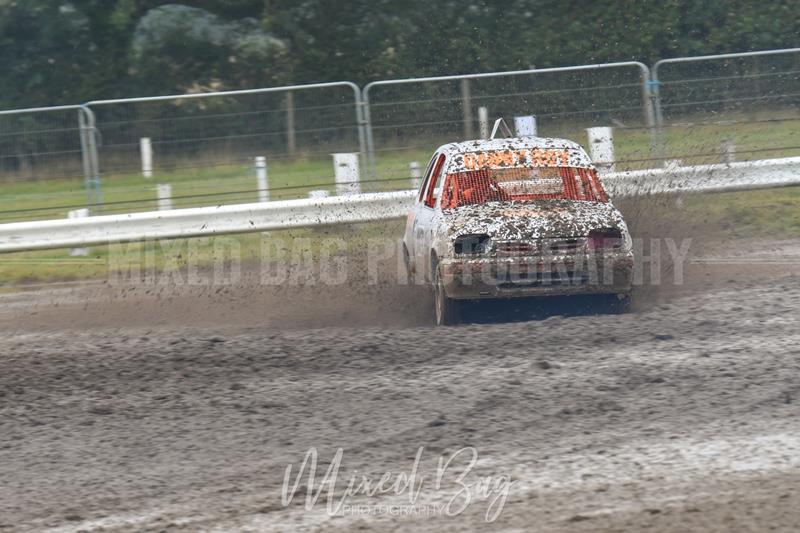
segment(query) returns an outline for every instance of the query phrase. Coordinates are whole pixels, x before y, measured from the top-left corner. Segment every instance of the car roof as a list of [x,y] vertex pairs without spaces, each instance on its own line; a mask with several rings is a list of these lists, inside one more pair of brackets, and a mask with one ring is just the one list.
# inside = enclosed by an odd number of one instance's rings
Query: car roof
[[470,153],[482,153],[501,152],[510,153],[519,160],[529,160],[533,151],[561,151],[559,155],[566,166],[589,168],[594,168],[592,161],[581,146],[573,141],[559,138],[537,137],[510,137],[512,138],[482,139],[447,144],[440,147],[437,152],[447,154],[451,156],[447,172],[458,172],[466,169],[466,158],[461,156]]
[[461,142],[451,143],[441,146],[440,150],[455,153],[464,153],[478,151],[486,151],[540,148],[561,149],[571,149],[583,151],[583,148],[579,144],[567,139],[543,137],[513,137],[511,138],[483,139],[470,140]]

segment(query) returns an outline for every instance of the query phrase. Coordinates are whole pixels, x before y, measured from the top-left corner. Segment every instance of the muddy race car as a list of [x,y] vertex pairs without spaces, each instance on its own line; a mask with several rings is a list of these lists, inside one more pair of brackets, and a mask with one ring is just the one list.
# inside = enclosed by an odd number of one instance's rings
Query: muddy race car
[[621,214],[611,203],[588,155],[577,143],[561,139],[530,137],[470,141],[445,145],[436,150],[427,168],[412,210],[408,216],[403,243],[403,254],[410,281],[433,286],[436,324],[453,324],[459,320],[459,301],[468,300],[583,294],[602,295],[615,310],[624,310],[629,305],[633,267],[632,240]]

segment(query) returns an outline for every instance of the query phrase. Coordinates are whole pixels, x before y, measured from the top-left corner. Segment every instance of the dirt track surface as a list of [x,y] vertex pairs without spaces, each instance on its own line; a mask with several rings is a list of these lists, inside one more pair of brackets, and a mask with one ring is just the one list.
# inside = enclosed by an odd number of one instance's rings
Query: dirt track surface
[[[592,531],[603,530],[700,531],[793,531],[800,523],[800,335],[797,307],[800,278],[787,277],[758,283],[724,283],[700,292],[685,290],[669,299],[653,298],[631,315],[555,317],[537,321],[472,325],[442,329],[423,326],[423,318],[347,327],[287,330],[232,320],[215,328],[171,323],[143,326],[141,312],[125,327],[111,327],[100,318],[118,321],[112,303],[98,304],[79,315],[80,294],[69,293],[58,309],[9,296],[2,318],[7,331],[0,343],[0,531],[124,531],[421,530]],[[494,523],[486,523],[487,501],[475,501],[457,516],[327,515],[324,495],[312,510],[302,508],[306,479],[292,505],[281,505],[281,488],[287,464],[299,466],[309,448],[316,447],[322,464],[343,448],[338,492],[355,473],[378,480],[384,472],[410,473],[418,447],[424,447],[419,475],[434,477],[437,460],[471,445],[480,457],[469,478],[510,476],[514,482],[501,512]],[[426,483],[416,504],[441,504],[456,494],[452,479],[437,489]],[[407,503],[408,495],[355,496],[351,502],[371,505]],[[88,316],[93,327],[79,331],[69,329]]]

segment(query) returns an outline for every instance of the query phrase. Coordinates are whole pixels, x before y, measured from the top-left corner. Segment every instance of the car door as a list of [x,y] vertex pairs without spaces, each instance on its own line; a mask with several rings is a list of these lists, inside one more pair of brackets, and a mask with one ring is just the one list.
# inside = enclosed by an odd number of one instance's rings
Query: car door
[[433,169],[433,167],[438,157],[439,153],[438,151],[433,154],[430,160],[422,179],[419,189],[415,198],[413,207],[408,216],[405,229],[404,242],[409,255],[410,263],[416,271],[417,265],[416,258],[417,252],[421,247],[417,242],[418,235],[417,228],[422,210],[424,197],[427,190],[427,184]]
[[438,152],[434,157],[422,188],[417,215],[413,224],[414,244],[415,248],[414,252],[415,267],[428,275],[430,281],[430,252],[433,238],[434,226],[437,219],[436,215],[437,202],[441,187],[441,183],[445,168],[446,154]]

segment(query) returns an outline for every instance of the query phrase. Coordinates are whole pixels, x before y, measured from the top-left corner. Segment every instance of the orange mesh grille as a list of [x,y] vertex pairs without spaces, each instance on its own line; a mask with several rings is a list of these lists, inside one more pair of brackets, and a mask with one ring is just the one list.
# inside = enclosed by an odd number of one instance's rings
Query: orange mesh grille
[[448,174],[443,190],[442,206],[445,210],[465,205],[479,204],[495,201],[519,201],[539,199],[566,199],[601,202],[607,202],[607,196],[594,169],[567,167],[537,167],[527,168],[486,169]]

